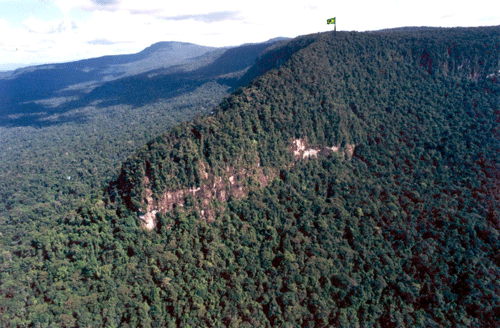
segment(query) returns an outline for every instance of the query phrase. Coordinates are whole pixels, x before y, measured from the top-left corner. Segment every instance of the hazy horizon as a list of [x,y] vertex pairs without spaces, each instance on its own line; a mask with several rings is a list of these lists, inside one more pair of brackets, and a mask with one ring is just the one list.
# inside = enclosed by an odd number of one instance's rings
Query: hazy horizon
[[42,64],[67,62],[100,56],[137,53],[152,44],[162,41],[174,41],[187,42],[205,46],[219,47],[262,42],[277,37],[293,38],[302,35],[333,30],[333,26],[326,23],[327,18],[337,17],[337,31],[366,31],[408,26],[453,27],[462,26],[491,26],[500,25],[500,3],[483,0],[477,0],[473,6],[445,1],[422,0],[416,3],[398,0],[382,0],[376,3],[367,0],[339,3],[323,0],[313,0],[306,4],[301,1],[288,1],[286,5],[262,0],[248,2],[216,1],[204,3],[188,1],[178,2],[173,5],[157,0],[143,0],[139,2],[124,0],[0,0],[0,29],[2,33],[0,40],[0,70],[11,70],[15,68]]

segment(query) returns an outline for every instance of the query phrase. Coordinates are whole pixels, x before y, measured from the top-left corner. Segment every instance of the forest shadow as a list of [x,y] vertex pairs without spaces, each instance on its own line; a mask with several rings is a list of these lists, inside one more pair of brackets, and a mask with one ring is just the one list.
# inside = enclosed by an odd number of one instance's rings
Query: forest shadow
[[[94,106],[99,109],[120,105],[128,105],[134,107],[139,107],[154,103],[161,99],[169,99],[191,93],[208,82],[214,82],[229,87],[230,92],[240,85],[243,75],[248,82],[248,71],[254,71],[263,74],[261,70],[251,69],[258,64],[257,58],[274,43],[266,43],[264,44],[251,44],[229,49],[209,64],[190,71],[183,71],[182,66],[173,66],[166,69],[157,69],[148,72],[111,81],[102,84],[89,92],[63,89],[64,84],[57,85],[62,89],[49,88],[45,86],[29,97],[28,101],[17,99],[4,99],[3,108],[0,117],[0,126],[12,127],[17,126],[31,126],[42,127],[72,122],[79,123],[85,123],[88,119],[84,114],[68,115],[72,110],[89,106]],[[46,106],[42,104],[59,97],[68,99],[60,104]]]

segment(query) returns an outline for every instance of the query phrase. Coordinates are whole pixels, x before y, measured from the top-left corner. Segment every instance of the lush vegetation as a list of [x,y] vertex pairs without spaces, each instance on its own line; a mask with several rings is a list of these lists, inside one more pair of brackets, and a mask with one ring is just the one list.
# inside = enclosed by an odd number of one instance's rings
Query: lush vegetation
[[[117,173],[122,162],[146,142],[174,125],[205,113],[215,106],[227,93],[228,88],[211,82],[191,93],[139,107],[123,105],[101,108],[90,106],[74,109],[68,114],[53,114],[50,119],[55,123],[40,127],[27,126],[9,127],[0,127],[2,149],[0,153],[0,196],[1,202],[0,215],[3,219],[2,231],[11,228],[25,232],[31,230],[33,224],[45,223],[78,207],[83,200],[91,194],[102,190]],[[71,117],[69,121],[65,122],[66,115]]]
[[[246,72],[258,56],[276,42],[270,42],[214,50],[206,53],[210,48],[176,42],[158,43],[135,55],[103,57],[76,62],[21,69],[13,72],[11,78],[0,79],[0,141],[2,145],[0,152],[0,221],[21,231],[31,230],[20,226],[53,220],[78,206],[82,199],[106,185],[119,170],[119,166],[125,159],[148,141],[175,125],[211,111],[232,88],[239,84],[243,73],[245,82],[263,72]],[[132,75],[149,69],[156,69],[143,74]],[[117,78],[125,73],[126,78]]]
[[[287,46],[293,53],[275,48],[256,65],[267,66],[275,54],[286,54],[287,61],[262,76],[224,100],[211,114],[180,125],[151,141],[123,164],[119,177],[112,182],[104,195],[95,194],[74,212],[31,233],[8,239],[0,258],[1,281],[0,318],[3,326],[154,327],[175,326],[390,327],[489,327],[500,323],[500,199],[499,134],[500,110],[498,96],[500,28],[440,29],[370,33],[325,33],[291,41]],[[139,217],[154,201],[159,202],[166,192],[209,186],[220,178],[219,190],[230,196],[199,197],[196,193],[183,197],[181,206],[156,213],[156,227],[150,231],[144,228]],[[323,151],[317,157],[299,158],[292,153],[295,140],[302,140],[310,148],[339,147],[338,151]],[[230,175],[239,177],[242,193],[232,193]],[[203,210],[217,213],[213,220],[204,219]]]

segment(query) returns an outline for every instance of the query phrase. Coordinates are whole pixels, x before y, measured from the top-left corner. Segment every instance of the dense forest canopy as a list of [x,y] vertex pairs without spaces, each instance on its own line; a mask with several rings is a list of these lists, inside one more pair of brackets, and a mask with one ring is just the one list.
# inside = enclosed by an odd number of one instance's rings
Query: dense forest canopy
[[80,207],[28,234],[2,239],[0,294],[1,323],[5,326],[130,327],[224,326],[231,327],[402,327],[493,327],[500,321],[500,190],[499,127],[500,27],[481,28],[417,29],[360,33],[352,32],[325,33],[301,37],[265,53],[248,72],[266,72],[222,101],[211,113],[175,127],[149,142],[123,164],[120,173],[101,194],[93,193]]
[[[18,233],[35,229],[33,225],[44,224],[78,207],[84,198],[100,189],[115,177],[121,164],[149,140],[180,123],[210,112],[231,90],[263,73],[262,66],[258,71],[249,70],[256,58],[269,48],[281,43],[278,39],[260,43],[227,48],[209,48],[180,42],[163,42],[155,44],[138,54],[104,57],[68,63],[31,67],[14,71],[10,77],[0,79],[0,157],[0,221],[8,227],[15,227]],[[43,92],[31,92],[42,88]]]

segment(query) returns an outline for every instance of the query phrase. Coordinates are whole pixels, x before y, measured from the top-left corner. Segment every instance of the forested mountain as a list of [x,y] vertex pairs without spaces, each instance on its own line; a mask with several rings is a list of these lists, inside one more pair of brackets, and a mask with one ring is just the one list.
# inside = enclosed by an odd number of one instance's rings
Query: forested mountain
[[79,107],[83,107],[93,103],[99,103],[102,108],[110,103],[114,105],[121,104],[142,105],[155,102],[160,98],[169,98],[191,92],[208,81],[232,77],[234,80],[253,64],[255,59],[267,48],[280,40],[233,47],[215,48],[180,42],[158,42],[136,54],[107,56],[66,63],[41,65],[23,68],[0,75],[0,126],[41,126],[54,123],[49,118],[55,114],[65,113]]
[[4,326],[131,327],[223,326],[232,327],[496,327],[500,321],[500,206],[499,127],[500,27],[479,28],[425,29],[358,33],[354,32],[325,33],[305,36],[268,50],[248,72],[265,72],[221,102],[211,113],[175,127],[149,142],[123,164],[119,176],[107,188],[61,219],[32,233],[14,236],[1,254],[0,321]]
[[246,82],[254,74],[247,71],[266,50],[284,39],[274,39],[258,44],[249,44],[228,48],[212,48],[177,42],[160,42],[135,55],[109,56],[68,63],[39,66],[16,70],[0,79],[0,191],[0,221],[10,226],[16,225],[20,231],[27,231],[22,227],[49,221],[74,207],[83,198],[110,181],[123,161],[149,140],[175,125],[211,111],[244,78]]
[[136,54],[107,56],[66,63],[42,65],[18,69],[0,79],[0,106],[1,112],[0,121],[1,125],[10,124],[31,124],[40,118],[38,113],[46,111],[65,110],[69,103],[79,99],[79,98],[105,82],[155,69],[174,66],[191,61],[200,56],[216,49],[192,44],[175,42],[159,42]]

